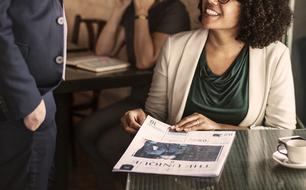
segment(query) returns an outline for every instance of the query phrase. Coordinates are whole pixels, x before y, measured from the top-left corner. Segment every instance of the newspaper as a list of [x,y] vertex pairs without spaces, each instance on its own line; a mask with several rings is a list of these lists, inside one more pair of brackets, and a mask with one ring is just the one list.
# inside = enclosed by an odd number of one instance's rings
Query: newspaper
[[194,176],[215,177],[219,176],[225,163],[235,136],[235,132],[231,131],[199,131],[184,133],[186,132],[174,132],[170,130],[170,126],[149,116],[148,116],[144,123],[123,155],[114,167],[113,172],[134,172],[141,173],[164,174],[171,175]]

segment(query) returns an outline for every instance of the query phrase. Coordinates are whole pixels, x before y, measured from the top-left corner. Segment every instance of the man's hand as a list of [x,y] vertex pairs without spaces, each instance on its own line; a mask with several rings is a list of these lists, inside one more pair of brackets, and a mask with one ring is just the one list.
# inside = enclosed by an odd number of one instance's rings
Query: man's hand
[[133,134],[137,133],[137,132],[143,123],[147,115],[146,114],[142,109],[135,109],[127,112],[122,116],[121,121],[123,127],[126,132]]
[[155,0],[134,0],[135,14],[138,15],[143,15],[148,16],[148,13],[150,9],[155,2]]
[[34,132],[35,131],[38,129],[44,120],[46,116],[46,109],[44,100],[43,99],[37,107],[36,107],[34,111],[24,118],[24,123],[27,129]]

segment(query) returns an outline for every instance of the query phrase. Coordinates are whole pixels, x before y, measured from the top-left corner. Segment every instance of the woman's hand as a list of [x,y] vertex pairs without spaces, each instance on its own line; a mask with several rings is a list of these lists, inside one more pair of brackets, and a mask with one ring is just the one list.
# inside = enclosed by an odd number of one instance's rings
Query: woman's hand
[[143,123],[146,118],[147,115],[146,114],[142,109],[135,109],[127,112],[122,116],[121,121],[122,124],[125,131],[132,134],[138,133],[137,132]]
[[150,9],[155,2],[157,0],[134,0],[134,4],[135,12],[136,15],[143,15],[148,16],[148,13]]
[[122,12],[126,10],[126,9],[130,4],[132,1],[133,0],[115,0],[115,10],[117,10],[122,11]]
[[182,120],[172,127],[172,129],[179,132],[182,131],[189,132],[189,131],[208,130],[214,130],[223,129],[222,125],[215,122],[206,117],[201,114],[197,113],[195,113],[193,114],[188,116],[182,119]]

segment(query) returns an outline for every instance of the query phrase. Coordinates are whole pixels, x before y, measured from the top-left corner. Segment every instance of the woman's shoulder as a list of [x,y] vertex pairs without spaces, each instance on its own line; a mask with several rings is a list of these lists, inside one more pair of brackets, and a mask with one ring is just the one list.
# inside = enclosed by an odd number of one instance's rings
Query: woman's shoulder
[[[285,68],[290,65],[291,65],[289,48],[286,45],[279,41],[276,41],[261,49],[257,49],[260,51],[253,51],[253,53],[254,53],[253,55],[263,56],[265,60],[263,65],[265,65],[268,71],[274,72],[277,67],[280,68]],[[254,52],[258,52],[256,53],[255,54]]]
[[289,48],[283,43],[279,41],[277,41],[270,44],[269,45],[259,49],[260,48],[251,48],[250,54],[254,57],[263,56],[264,56],[266,64],[271,66],[277,64],[282,59],[290,57],[290,55]]
[[283,54],[284,52],[289,50],[289,48],[283,43],[279,41],[275,41],[277,42],[274,42],[270,44],[264,48],[268,53],[279,54]]

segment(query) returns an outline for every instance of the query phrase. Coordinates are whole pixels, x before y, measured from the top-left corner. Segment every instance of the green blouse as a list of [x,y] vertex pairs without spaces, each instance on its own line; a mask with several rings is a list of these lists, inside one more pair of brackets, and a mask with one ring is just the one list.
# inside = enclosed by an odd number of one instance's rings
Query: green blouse
[[220,76],[213,74],[209,67],[208,67],[205,54],[203,53],[199,60],[194,76],[189,93],[184,112],[183,117],[190,115],[196,112],[201,114],[218,123],[237,125],[244,119],[247,113],[249,100],[248,82],[249,70],[249,49],[246,45],[241,51],[231,66]]

